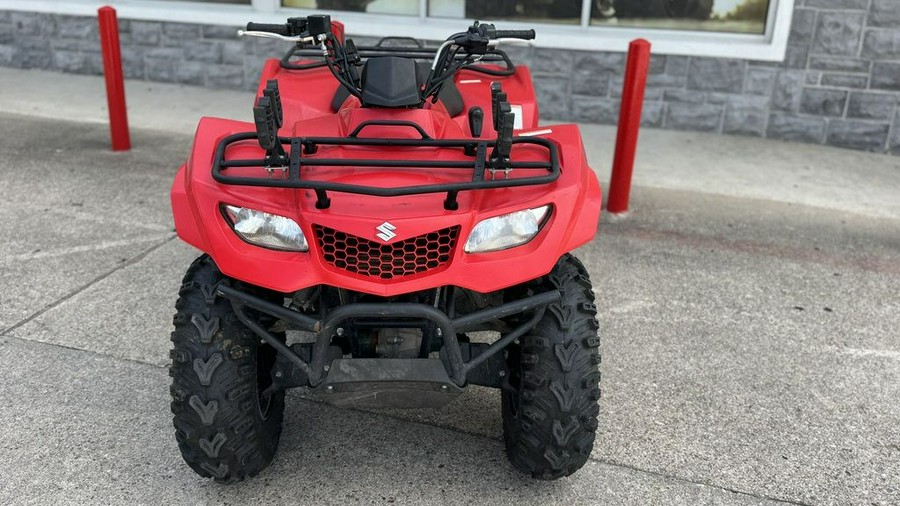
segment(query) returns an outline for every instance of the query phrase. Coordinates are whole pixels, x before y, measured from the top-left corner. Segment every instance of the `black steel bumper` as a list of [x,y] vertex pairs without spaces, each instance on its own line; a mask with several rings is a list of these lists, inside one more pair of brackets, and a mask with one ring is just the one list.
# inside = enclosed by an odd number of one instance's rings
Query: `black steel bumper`
[[[543,315],[546,306],[560,302],[559,291],[550,291],[534,295],[512,302],[453,318],[429,305],[414,303],[356,303],[338,307],[321,319],[316,319],[280,305],[275,304],[222,283],[218,288],[218,294],[229,300],[239,320],[275,349],[297,369],[311,388],[330,387],[328,391],[334,391],[335,386],[356,383],[385,383],[400,382],[442,386],[444,390],[461,388],[478,373],[479,366],[496,355],[504,348],[534,327]],[[426,320],[434,324],[442,341],[445,360],[427,359],[344,359],[329,352],[332,339],[342,323],[353,318],[385,319],[412,318]],[[296,328],[318,334],[308,360],[303,357],[246,314],[245,308],[251,308],[288,322]],[[527,312],[532,313],[530,318],[489,345],[477,347],[461,346],[456,334],[474,330],[486,322]],[[349,367],[356,362],[360,367]]]

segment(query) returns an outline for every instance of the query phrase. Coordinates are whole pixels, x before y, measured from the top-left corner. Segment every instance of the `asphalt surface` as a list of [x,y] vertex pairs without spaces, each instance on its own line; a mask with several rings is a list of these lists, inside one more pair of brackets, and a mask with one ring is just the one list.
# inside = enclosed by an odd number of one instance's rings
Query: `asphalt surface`
[[817,207],[675,190],[634,188],[632,214],[625,219],[604,217],[597,240],[577,252],[592,274],[599,300],[603,359],[600,433],[592,459],[577,475],[552,483],[533,481],[509,468],[503,453],[498,395],[473,386],[455,403],[436,411],[348,411],[290,395],[280,450],[272,466],[252,480],[229,488],[197,477],[179,459],[168,408],[168,335],[180,276],[198,253],[174,238],[168,204],[168,185],[191,145],[189,136],[135,130],[133,152],[109,153],[106,127],[0,114],[0,325],[0,504],[198,503],[253,504],[780,504],[899,504],[900,495],[900,221]]

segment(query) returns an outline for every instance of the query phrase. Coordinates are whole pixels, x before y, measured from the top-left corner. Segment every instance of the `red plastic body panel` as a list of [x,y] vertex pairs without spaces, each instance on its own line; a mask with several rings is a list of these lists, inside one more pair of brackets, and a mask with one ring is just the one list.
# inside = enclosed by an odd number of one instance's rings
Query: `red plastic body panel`
[[[451,284],[484,293],[512,286],[548,273],[561,255],[591,240],[597,229],[602,197],[596,176],[587,163],[580,135],[576,125],[553,125],[543,137],[554,141],[559,149],[561,176],[551,184],[459,192],[459,210],[444,210],[442,193],[394,197],[380,197],[329,192],[331,207],[317,210],[313,190],[254,187],[221,184],[212,179],[211,168],[218,141],[231,134],[253,130],[253,124],[223,119],[202,118],[189,159],[176,176],[171,195],[177,233],[184,241],[211,255],[224,274],[246,282],[285,293],[321,284],[383,296],[392,296]],[[415,121],[433,138],[470,138],[467,121],[451,118],[442,107],[419,109],[388,109],[360,108],[349,101],[337,115],[329,110],[336,83],[329,74],[318,74],[321,69],[301,72],[303,79],[277,77],[281,70],[268,63],[262,79],[279,78],[286,119],[282,134],[300,136],[345,136],[364,120],[385,119]],[[376,227],[387,221],[394,225],[396,236],[386,243],[390,244],[452,226],[460,226],[459,237],[448,264],[427,272],[390,279],[373,278],[343,270],[325,262],[312,228],[318,225],[375,241]],[[220,212],[221,204],[237,205],[292,218],[300,225],[310,245],[309,253],[273,251],[246,243],[235,234]],[[553,213],[535,238],[525,245],[491,253],[465,254],[464,245],[475,225],[486,218],[551,204]],[[472,170],[396,169],[375,169],[306,166],[300,177],[386,187],[471,180]],[[322,146],[316,156],[385,159],[467,159],[460,151],[443,148],[378,148],[358,146]],[[537,127],[537,111],[527,70],[523,66],[514,77],[529,80],[514,92],[510,85],[510,101],[521,97],[527,128]],[[482,79],[482,83],[461,83],[472,88],[464,94],[466,102],[485,107],[487,133],[490,116],[490,80],[462,72],[458,79]],[[359,136],[393,138],[420,137],[413,128],[374,125],[364,129]],[[228,156],[260,158],[261,150],[253,141],[246,141],[229,148]],[[547,151],[528,145],[516,145],[512,154],[516,160],[540,159]],[[528,93],[532,96],[531,106],[524,107]],[[240,170],[263,171],[259,167]]]
[[[332,101],[339,84],[326,67],[300,71],[283,69],[278,59],[269,59],[265,63],[256,97],[261,96],[268,80],[278,80],[286,120],[284,125],[288,127],[295,122],[333,114]],[[538,123],[538,109],[530,72],[527,67],[517,66],[515,75],[504,77],[491,76],[470,70],[461,70],[454,78],[464,102],[464,112],[453,118],[467,136],[472,136],[469,130],[467,112],[470,107],[479,106],[484,110],[485,118],[482,136],[488,138],[495,136],[491,118],[491,82],[500,81],[512,107],[521,107],[522,115],[521,122],[522,130],[535,129]],[[358,108],[360,102],[354,97],[350,97],[341,108]],[[433,105],[429,102],[426,107],[444,109],[439,102]]]

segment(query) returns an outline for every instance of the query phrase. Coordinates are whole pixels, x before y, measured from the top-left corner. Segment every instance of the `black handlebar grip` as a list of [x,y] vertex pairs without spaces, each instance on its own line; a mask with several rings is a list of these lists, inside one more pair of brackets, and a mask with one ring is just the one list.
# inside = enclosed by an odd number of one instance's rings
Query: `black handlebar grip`
[[254,31],[267,32],[285,36],[289,36],[289,27],[285,24],[278,24],[256,23],[251,22],[247,24],[246,31]]
[[527,40],[533,40],[535,37],[535,30],[531,29],[527,30],[496,30],[495,38],[513,38]]

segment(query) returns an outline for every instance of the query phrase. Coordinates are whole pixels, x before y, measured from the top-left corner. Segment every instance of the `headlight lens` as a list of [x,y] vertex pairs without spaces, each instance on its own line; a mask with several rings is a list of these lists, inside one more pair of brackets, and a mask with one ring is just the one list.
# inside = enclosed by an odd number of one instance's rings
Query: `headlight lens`
[[537,208],[529,209],[487,219],[478,223],[470,234],[465,246],[465,253],[476,253],[503,250],[524,244],[531,240],[540,230],[550,212],[550,205]]
[[307,240],[299,225],[292,219],[251,209],[236,206],[224,205],[223,209],[231,223],[233,229],[237,235],[247,242],[262,247],[280,250],[305,252],[309,250]]

